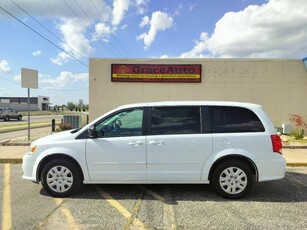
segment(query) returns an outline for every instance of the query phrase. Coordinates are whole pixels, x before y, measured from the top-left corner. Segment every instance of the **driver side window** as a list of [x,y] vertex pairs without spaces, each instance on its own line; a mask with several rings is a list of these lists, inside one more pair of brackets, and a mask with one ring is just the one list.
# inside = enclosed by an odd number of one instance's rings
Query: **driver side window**
[[127,110],[114,114],[106,119],[101,121],[97,123],[95,128],[97,133],[98,133],[98,137],[113,137],[134,136],[138,136],[142,135],[143,117],[143,110],[141,109],[135,109],[133,110]]

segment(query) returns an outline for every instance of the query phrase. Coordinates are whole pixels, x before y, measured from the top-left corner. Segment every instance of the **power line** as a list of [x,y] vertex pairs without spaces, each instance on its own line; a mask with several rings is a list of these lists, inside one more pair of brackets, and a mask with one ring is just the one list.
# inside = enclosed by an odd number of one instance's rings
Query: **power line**
[[[95,26],[95,21],[89,17],[79,3],[75,0],[74,1],[86,16],[89,19],[90,23],[94,24]],[[97,41],[101,43],[108,52],[114,55],[116,55],[116,53],[108,47],[106,45],[104,42],[98,39]],[[48,8],[58,17],[60,17],[57,13],[46,1],[42,0],[40,1],[43,1]],[[81,20],[79,16],[77,15],[75,11],[73,11],[71,7],[64,1],[65,5],[73,12],[73,14]],[[102,16],[92,1],[92,5],[100,16],[102,17]]]
[[[116,50],[116,46],[115,48],[110,42],[110,44],[114,49],[115,50],[119,53],[119,55],[123,57],[128,56],[126,55],[125,54],[128,52],[125,52],[125,50],[120,44],[116,38],[114,35],[114,38],[117,44],[120,46],[121,50],[119,52],[117,48]],[[101,19],[103,18],[102,14],[101,14],[96,6],[92,0],[90,0],[91,3],[93,7],[101,18]],[[105,47],[111,52],[112,52],[106,45],[102,42]],[[122,50],[124,53],[124,54],[123,56],[123,53],[121,53]]]
[[76,17],[80,19],[78,15],[76,13],[65,0],[63,0],[64,3]]
[[33,32],[35,33],[42,38],[65,53],[72,58],[88,68],[88,65],[78,59],[66,51],[62,48],[57,45],[47,38],[41,34],[19,19],[11,13],[5,9],[1,6],[0,5],[0,9],[1,9],[15,19],[21,23]]
[[13,83],[19,85],[21,84],[15,82],[15,81],[10,80],[3,77],[0,77],[2,79],[11,83]]
[[101,18],[102,20],[103,17],[95,5],[92,0],[90,0],[91,3],[94,8],[98,14]]
[[37,23],[50,33],[60,41],[64,44],[71,48],[73,50],[81,56],[86,59],[88,58],[76,50],[64,41],[54,33],[42,24],[37,20],[30,14],[19,5],[15,2],[12,0],[10,1],[13,2],[16,6],[30,17]]
[[48,8],[52,11],[53,11],[53,13],[57,16],[58,16],[56,11],[49,6],[49,4],[47,4],[44,0],[40,0],[43,1]]
[[76,0],[74,0],[74,1],[82,11],[84,14],[92,24],[95,24],[95,22],[91,19],[80,5]]

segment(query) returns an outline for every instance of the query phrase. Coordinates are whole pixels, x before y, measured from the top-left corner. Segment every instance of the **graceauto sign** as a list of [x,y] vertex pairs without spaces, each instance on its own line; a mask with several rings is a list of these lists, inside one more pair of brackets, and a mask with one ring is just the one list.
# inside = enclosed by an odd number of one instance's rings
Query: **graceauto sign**
[[188,64],[184,65],[178,64],[174,64],[170,65],[166,64],[112,64],[111,78],[113,82],[171,82],[194,83],[201,83],[201,65],[195,64]]

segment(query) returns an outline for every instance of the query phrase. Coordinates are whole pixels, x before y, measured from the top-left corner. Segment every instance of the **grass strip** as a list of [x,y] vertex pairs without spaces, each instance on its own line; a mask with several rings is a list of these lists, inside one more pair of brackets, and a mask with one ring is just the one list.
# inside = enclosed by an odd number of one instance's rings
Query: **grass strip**
[[[28,123],[24,123],[22,124],[12,124],[0,126],[0,133],[3,133],[17,131],[24,130],[28,129]],[[50,127],[51,126],[51,122],[49,121],[47,122],[41,122],[31,123],[30,126],[31,129],[34,128]],[[60,122],[60,120],[56,120],[56,124],[59,124]]]

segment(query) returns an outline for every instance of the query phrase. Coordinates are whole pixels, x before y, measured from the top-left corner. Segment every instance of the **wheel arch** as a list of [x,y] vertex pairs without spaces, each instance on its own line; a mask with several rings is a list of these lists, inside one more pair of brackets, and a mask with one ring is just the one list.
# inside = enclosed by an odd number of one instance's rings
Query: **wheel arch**
[[259,176],[257,167],[255,163],[249,158],[245,156],[236,154],[231,154],[233,155],[227,155],[220,158],[214,162],[210,169],[209,173],[208,178],[211,183],[212,179],[212,176],[217,167],[217,166],[226,161],[235,160],[239,161],[247,165],[251,170],[255,178],[255,181],[258,182],[258,178]]
[[84,176],[83,171],[80,165],[77,160],[70,156],[65,154],[59,153],[56,154],[52,154],[47,156],[41,160],[38,166],[37,175],[36,174],[37,181],[40,181],[41,175],[42,172],[44,167],[52,160],[59,159],[64,159],[71,162],[72,163],[76,166],[80,174],[82,182],[84,180]]

